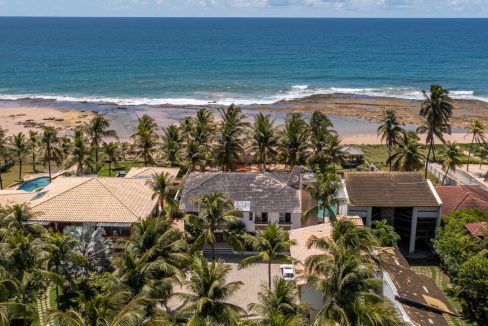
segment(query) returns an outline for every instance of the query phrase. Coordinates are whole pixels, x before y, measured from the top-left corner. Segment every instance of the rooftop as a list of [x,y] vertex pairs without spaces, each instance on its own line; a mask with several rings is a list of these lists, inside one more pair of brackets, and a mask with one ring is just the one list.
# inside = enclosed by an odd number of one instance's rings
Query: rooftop
[[29,203],[35,212],[40,212],[33,220],[44,221],[76,223],[97,222],[124,223],[134,223],[152,214],[157,204],[157,198],[152,199],[153,192],[145,180],[117,178],[87,177],[59,177],[32,198]]
[[434,207],[441,206],[442,202],[436,197],[435,190],[430,182],[423,179],[423,176],[417,172],[345,172],[345,182],[351,205],[355,206],[376,207]]
[[0,190],[0,207],[4,207],[11,206],[18,204],[23,204],[30,200],[35,194],[35,193],[28,192],[20,190]]
[[176,178],[180,169],[178,168],[156,167],[132,167],[127,173],[125,177],[125,178],[129,178],[146,179],[153,178],[154,175],[159,175],[162,173],[166,173],[170,175],[171,177]]
[[443,203],[442,213],[444,217],[450,214],[456,210],[463,209],[478,208],[487,212],[488,214],[488,192],[480,186],[460,185],[456,186],[436,186],[435,189]]
[[298,182],[299,177],[289,173],[240,173],[210,172],[204,173],[198,172],[194,172],[187,177],[184,181],[184,187],[180,203],[180,207],[183,211],[190,212],[198,210],[192,199],[216,191],[226,193],[235,201],[248,202],[250,207],[250,211],[257,212],[267,212],[278,211],[292,213],[301,213],[301,210],[298,187],[294,187]]
[[488,231],[488,222],[474,222],[470,223],[465,223],[464,226],[472,236],[481,237],[485,237]]

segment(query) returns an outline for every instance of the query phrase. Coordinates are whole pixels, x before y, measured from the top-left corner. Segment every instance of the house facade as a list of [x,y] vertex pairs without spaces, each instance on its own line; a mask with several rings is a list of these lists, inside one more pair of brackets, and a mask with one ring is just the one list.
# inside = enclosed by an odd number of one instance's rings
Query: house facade
[[348,201],[347,215],[357,215],[362,217],[366,226],[371,226],[372,221],[386,219],[394,226],[396,232],[402,237],[402,241],[406,242],[410,254],[414,253],[418,244],[422,241],[426,243],[436,237],[436,233],[441,221],[443,204],[430,180],[425,180],[421,174],[416,172],[351,172],[344,175],[344,184]]
[[290,173],[270,173],[266,172],[250,173],[216,172],[209,172],[205,173],[195,172],[186,177],[184,181],[184,187],[181,195],[180,208],[184,213],[198,213],[198,207],[193,201],[197,198],[212,192],[224,192],[234,201],[235,208],[242,212],[241,220],[246,227],[246,231],[253,232],[266,228],[268,224],[276,222],[285,229],[296,229],[302,226],[302,213],[300,193],[300,169],[295,169]]

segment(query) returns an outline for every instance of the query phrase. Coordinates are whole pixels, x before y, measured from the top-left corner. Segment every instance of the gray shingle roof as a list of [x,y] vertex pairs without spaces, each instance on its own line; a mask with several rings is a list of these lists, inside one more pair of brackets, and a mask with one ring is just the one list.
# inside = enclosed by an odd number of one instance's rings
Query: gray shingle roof
[[278,212],[301,213],[299,194],[299,190],[287,185],[289,174],[267,173],[226,173],[222,172],[208,173],[204,173],[194,172],[185,179],[185,184],[180,203],[180,207],[183,211],[190,212],[195,212],[199,209],[192,202],[193,198],[201,196],[208,193],[217,191],[227,193],[234,201],[249,201],[251,211],[258,212]]

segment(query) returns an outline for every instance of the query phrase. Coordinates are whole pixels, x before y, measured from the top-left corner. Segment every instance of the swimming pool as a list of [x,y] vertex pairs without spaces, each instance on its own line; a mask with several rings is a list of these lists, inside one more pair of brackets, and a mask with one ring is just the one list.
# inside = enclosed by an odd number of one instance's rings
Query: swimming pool
[[32,192],[37,189],[43,187],[47,186],[49,183],[49,177],[40,177],[25,182],[17,188],[17,190],[21,190],[29,192]]

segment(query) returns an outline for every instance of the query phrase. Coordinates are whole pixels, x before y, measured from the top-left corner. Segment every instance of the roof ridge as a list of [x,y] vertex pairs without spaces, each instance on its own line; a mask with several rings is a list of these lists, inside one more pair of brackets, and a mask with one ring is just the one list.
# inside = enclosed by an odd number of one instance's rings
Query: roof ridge
[[[223,174],[221,173],[223,172],[210,172],[215,174],[203,182],[198,185],[195,186],[189,190],[184,193],[185,195],[200,187],[216,177]],[[199,172],[197,172],[203,175],[205,175],[205,173]]]
[[466,200],[471,194],[472,193],[465,192],[464,197],[463,196],[462,200],[459,201],[458,206],[457,204],[454,210],[457,210]]
[[[53,199],[59,197],[59,196],[68,192],[92,180],[98,178],[96,177],[74,177],[77,178],[81,178],[79,179],[86,178],[86,181],[84,181],[78,184],[73,187],[67,189],[46,200],[31,206],[33,208],[52,200]],[[34,195],[33,199],[35,197]],[[52,184],[51,182],[50,185]]]
[[101,185],[118,201],[131,213],[138,219],[139,219],[139,215],[138,217],[137,214],[136,214],[128,207],[108,188],[97,178],[95,176],[96,181]]

